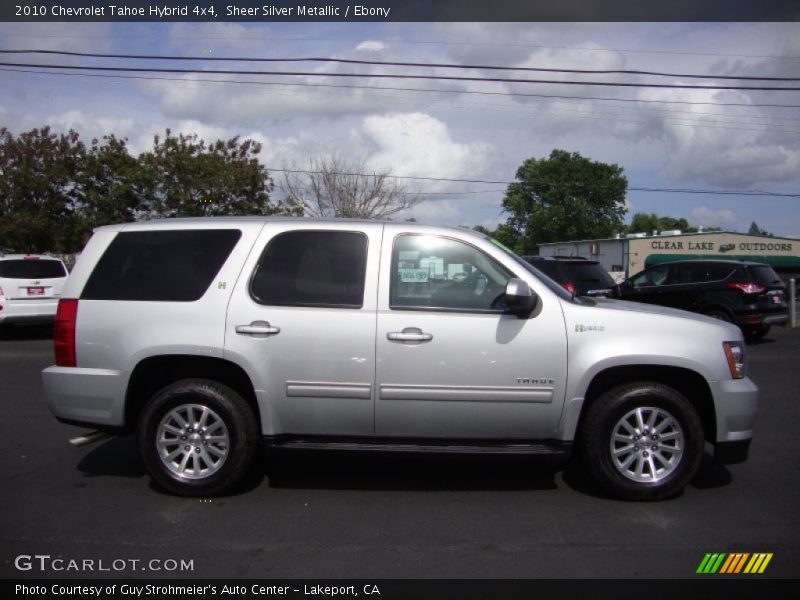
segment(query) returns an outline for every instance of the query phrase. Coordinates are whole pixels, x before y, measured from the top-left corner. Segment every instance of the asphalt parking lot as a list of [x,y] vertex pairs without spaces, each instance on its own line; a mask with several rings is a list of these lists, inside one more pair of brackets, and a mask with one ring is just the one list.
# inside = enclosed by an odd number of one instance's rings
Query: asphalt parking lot
[[[608,499],[575,469],[560,469],[520,460],[315,456],[267,460],[238,494],[207,500],[170,497],[151,488],[131,437],[115,438],[75,450],[66,439],[84,430],[56,423],[45,405],[39,371],[51,363],[52,342],[46,329],[17,329],[0,336],[0,419],[5,445],[0,460],[0,578],[82,577],[369,578],[692,578],[706,552],[768,552],[774,555],[763,577],[800,577],[800,479],[796,473],[800,448],[800,331],[776,327],[763,341],[749,345],[749,373],[762,390],[761,412],[749,462],[725,467],[714,466],[707,455],[698,477],[679,499],[658,503],[629,503]],[[18,570],[16,556],[36,554],[76,561],[92,560],[94,572],[42,569]],[[191,562],[192,570],[171,570],[182,562]],[[101,563],[111,571],[96,570]]]

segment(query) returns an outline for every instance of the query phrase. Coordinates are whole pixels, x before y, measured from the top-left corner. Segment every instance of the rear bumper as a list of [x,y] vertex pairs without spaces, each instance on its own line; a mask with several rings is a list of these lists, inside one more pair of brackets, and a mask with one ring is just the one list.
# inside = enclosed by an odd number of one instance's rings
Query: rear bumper
[[4,300],[0,301],[0,324],[25,323],[53,323],[58,304],[58,298],[53,299],[39,300]]
[[779,312],[757,312],[746,314],[740,314],[735,316],[734,323],[741,327],[757,327],[786,324],[789,320],[788,310],[784,309]]
[[128,373],[114,370],[50,366],[42,372],[44,390],[50,411],[59,421],[101,428],[116,428],[124,426],[124,410]]

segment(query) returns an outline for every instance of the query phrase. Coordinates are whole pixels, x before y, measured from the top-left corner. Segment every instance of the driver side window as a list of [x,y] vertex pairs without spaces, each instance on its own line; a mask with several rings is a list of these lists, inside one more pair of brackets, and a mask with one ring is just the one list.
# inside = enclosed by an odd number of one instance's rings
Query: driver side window
[[661,265],[646,270],[632,279],[632,284],[634,288],[666,285],[668,282],[668,278],[670,265]]
[[494,311],[499,309],[498,303],[505,291],[506,283],[514,275],[496,261],[475,247],[459,241],[443,237],[424,235],[401,235],[396,238],[392,258],[392,273],[390,303],[391,309],[421,309],[475,311]]

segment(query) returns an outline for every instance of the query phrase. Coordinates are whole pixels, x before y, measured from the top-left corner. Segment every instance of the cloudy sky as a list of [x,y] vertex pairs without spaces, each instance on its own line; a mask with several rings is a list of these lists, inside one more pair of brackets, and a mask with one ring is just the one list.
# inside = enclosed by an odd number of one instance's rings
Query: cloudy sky
[[[337,152],[408,177],[509,182],[526,157],[543,158],[556,147],[624,167],[631,188],[757,191],[800,194],[800,92],[726,91],[548,84],[379,79],[374,74],[387,73],[572,80],[579,76],[507,71],[430,69],[327,63],[280,63],[136,61],[39,55],[0,55],[2,62],[254,70],[284,70],[370,74],[365,78],[139,73],[137,78],[95,77],[0,70],[0,123],[16,133],[47,124],[58,130],[76,129],[85,140],[111,133],[128,138],[133,152],[150,148],[154,134],[170,129],[199,135],[207,140],[240,135],[263,143],[261,159],[268,168],[304,165],[310,156]],[[590,75],[583,80],[759,86],[770,82],[690,79],[680,75],[701,74],[800,78],[800,23],[565,23],[278,23],[0,23],[0,49],[44,49],[88,52],[207,57],[324,57],[382,61],[579,69],[642,70],[672,73],[669,77]],[[800,197],[676,193],[629,190],[630,210],[687,218],[692,224],[746,230],[752,220],[775,234],[800,237]],[[422,198],[409,215],[420,221],[493,227],[506,220],[501,210],[504,184],[408,179],[405,184]],[[800,82],[777,84],[798,87]]]

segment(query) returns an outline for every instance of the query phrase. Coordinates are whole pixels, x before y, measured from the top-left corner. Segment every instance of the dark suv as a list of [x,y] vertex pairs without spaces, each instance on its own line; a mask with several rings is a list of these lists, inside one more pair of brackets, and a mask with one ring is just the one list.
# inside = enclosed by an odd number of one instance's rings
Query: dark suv
[[575,296],[603,296],[617,298],[619,294],[617,284],[597,261],[576,257],[557,257],[523,256],[526,261],[540,271],[558,283],[568,291]]
[[662,305],[701,313],[738,325],[746,336],[752,339],[761,337],[767,333],[771,325],[787,323],[788,316],[784,284],[772,268],[766,264],[725,260],[687,260],[661,264],[647,269],[625,281],[619,288],[623,299]]

